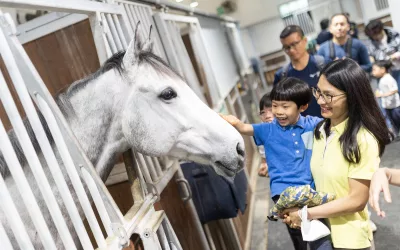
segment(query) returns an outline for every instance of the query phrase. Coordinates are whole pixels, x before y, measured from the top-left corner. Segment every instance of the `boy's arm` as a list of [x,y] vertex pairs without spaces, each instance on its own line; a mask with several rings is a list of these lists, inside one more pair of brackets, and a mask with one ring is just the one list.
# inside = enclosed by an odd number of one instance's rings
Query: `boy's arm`
[[241,120],[236,117],[232,115],[224,115],[220,114],[220,116],[234,127],[238,130],[238,132],[244,135],[253,136],[254,134],[254,130],[252,125],[250,124],[243,123]]

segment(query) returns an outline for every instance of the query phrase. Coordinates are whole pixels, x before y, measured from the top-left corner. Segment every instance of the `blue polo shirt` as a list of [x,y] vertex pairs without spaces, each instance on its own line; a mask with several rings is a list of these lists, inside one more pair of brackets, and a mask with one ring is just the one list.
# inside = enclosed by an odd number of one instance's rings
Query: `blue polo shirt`
[[310,184],[314,189],[314,184],[311,173],[310,167],[310,163],[312,152],[314,130],[316,126],[322,119],[317,117],[307,116],[306,117],[300,116],[298,122],[294,125],[282,127],[275,118],[272,123],[253,124],[255,142],[258,146],[263,145],[265,150],[270,180],[271,197],[281,194],[288,186],[297,186]]

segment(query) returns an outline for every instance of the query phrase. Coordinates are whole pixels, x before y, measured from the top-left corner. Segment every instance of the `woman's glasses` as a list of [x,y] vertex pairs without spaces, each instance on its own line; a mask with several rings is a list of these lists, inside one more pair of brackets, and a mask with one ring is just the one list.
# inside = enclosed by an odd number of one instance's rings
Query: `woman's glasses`
[[328,104],[332,102],[332,100],[334,97],[346,95],[345,93],[336,95],[327,94],[323,94],[320,89],[312,87],[312,91],[313,95],[316,99],[318,101],[321,96],[324,100],[324,102]]

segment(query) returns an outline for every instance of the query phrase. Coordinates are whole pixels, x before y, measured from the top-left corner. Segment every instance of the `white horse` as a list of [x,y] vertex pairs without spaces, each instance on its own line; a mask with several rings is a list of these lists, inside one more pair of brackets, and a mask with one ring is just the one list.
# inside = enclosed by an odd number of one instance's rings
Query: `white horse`
[[[244,143],[239,133],[199,99],[180,76],[161,59],[151,52],[151,41],[147,40],[143,45],[135,37],[126,52],[117,53],[104,63],[97,72],[72,84],[67,90],[56,97],[56,102],[65,116],[80,145],[95,167],[102,180],[106,180],[115,163],[115,156],[131,148],[139,152],[152,156],[171,156],[211,165],[219,175],[231,178],[244,167]],[[3,176],[35,248],[41,249],[42,245],[2,155],[0,153],[0,172]],[[25,173],[55,241],[58,249],[65,249],[54,225],[18,142],[13,131],[9,131],[9,135]],[[7,216],[0,210],[0,220],[17,250],[18,246],[7,222]],[[26,124],[32,141],[39,156],[43,158],[36,140],[27,122]],[[59,204],[62,204],[62,200],[52,178],[48,178]],[[46,175],[51,176],[45,160],[41,159]],[[61,205],[62,212],[68,218],[65,207]],[[73,235],[78,246],[80,241]],[[68,221],[68,226],[72,229],[72,223]],[[70,188],[75,198],[74,191]]]

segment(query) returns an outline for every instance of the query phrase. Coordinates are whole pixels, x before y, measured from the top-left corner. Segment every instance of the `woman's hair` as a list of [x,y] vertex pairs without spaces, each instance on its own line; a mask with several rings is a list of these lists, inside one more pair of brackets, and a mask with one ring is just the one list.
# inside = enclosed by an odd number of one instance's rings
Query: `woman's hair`
[[[387,127],[383,116],[376,101],[368,79],[366,74],[356,62],[351,59],[346,58],[330,62],[322,69],[321,74],[325,76],[328,82],[338,89],[346,93],[347,97],[348,115],[348,122],[344,132],[339,139],[343,155],[348,162],[355,163],[359,163],[361,158],[359,146],[357,139],[358,132],[363,127],[373,134],[378,143],[380,156],[383,154],[385,147],[390,141],[392,135]],[[321,136],[320,129],[325,122],[324,128],[328,135],[330,124],[330,119],[326,119],[317,125],[315,132],[315,137],[320,140]]]
[[260,111],[264,109],[264,107],[271,108],[272,106],[272,102],[270,97],[270,93],[265,93],[267,94],[264,94],[262,98],[261,98],[259,103]]
[[373,64],[381,68],[385,68],[387,73],[388,71],[389,73],[389,71],[392,66],[393,65],[391,61],[387,60],[381,60],[377,61]]
[[270,99],[273,101],[291,101],[295,102],[298,108],[311,102],[312,95],[312,91],[307,83],[297,78],[291,77],[287,77],[277,83],[272,90],[270,94]]

